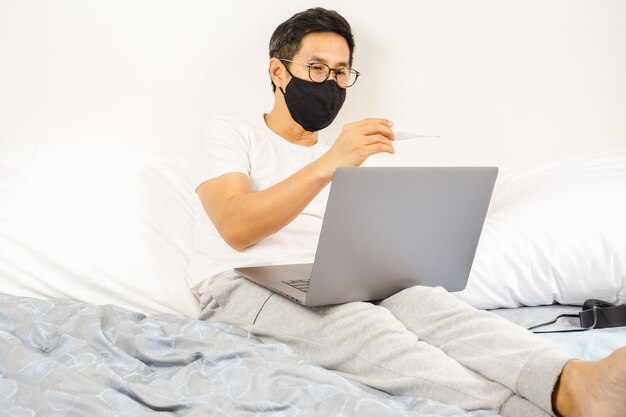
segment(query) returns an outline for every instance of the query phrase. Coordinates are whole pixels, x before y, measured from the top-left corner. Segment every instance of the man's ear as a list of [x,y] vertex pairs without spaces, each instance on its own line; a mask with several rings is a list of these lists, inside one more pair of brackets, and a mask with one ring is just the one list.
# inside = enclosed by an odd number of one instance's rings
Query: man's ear
[[283,91],[288,82],[288,78],[287,72],[283,64],[278,58],[272,57],[269,62],[269,71],[271,79],[277,88],[282,87]]

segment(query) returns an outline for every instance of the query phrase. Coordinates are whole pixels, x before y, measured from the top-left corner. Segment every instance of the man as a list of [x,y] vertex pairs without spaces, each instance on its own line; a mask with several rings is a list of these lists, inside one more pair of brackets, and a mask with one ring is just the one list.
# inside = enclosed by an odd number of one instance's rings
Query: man
[[196,189],[206,214],[206,233],[197,237],[204,248],[203,280],[196,287],[204,306],[203,317],[247,328],[262,339],[287,343],[302,357],[361,382],[396,395],[422,396],[469,409],[486,409],[508,416],[626,416],[626,349],[620,349],[605,360],[593,362],[572,359],[567,352],[488,312],[478,311],[439,288],[412,287],[377,303],[358,302],[315,308],[302,307],[236,275],[231,268],[245,265],[310,261],[318,238],[328,185],[337,166],[360,166],[370,155],[381,152],[394,153],[392,123],[383,118],[371,118],[345,125],[331,147],[318,140],[318,131],[331,124],[342,105],[347,91],[360,75],[352,67],[354,44],[349,25],[338,13],[318,8],[298,13],[277,27],[271,39],[269,69],[275,97],[273,111],[253,120],[215,119],[196,153],[193,173]]

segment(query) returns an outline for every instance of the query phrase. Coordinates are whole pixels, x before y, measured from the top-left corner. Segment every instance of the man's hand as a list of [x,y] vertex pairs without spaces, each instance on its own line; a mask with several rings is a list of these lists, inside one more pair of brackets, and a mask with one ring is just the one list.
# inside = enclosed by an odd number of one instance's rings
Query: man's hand
[[396,137],[391,129],[392,123],[388,120],[380,118],[368,118],[360,121],[347,124],[343,127],[337,139],[334,144],[320,160],[329,171],[331,177],[337,167],[344,166],[359,166],[370,156],[376,153],[384,152],[391,153],[395,152],[392,142]]

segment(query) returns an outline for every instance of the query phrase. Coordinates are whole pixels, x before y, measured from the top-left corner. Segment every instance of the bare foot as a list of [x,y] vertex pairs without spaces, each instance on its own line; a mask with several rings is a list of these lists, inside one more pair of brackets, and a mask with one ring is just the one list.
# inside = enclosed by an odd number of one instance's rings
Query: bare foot
[[622,347],[604,359],[596,361],[573,360],[567,363],[563,369],[560,380],[554,392],[554,407],[558,414],[564,417],[626,417],[626,347]]

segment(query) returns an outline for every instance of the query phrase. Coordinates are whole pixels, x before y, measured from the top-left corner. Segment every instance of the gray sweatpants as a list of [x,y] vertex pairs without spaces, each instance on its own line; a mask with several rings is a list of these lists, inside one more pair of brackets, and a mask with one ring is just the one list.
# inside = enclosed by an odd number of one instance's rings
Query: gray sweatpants
[[552,415],[551,395],[563,367],[572,357],[565,351],[514,324],[491,313],[475,309],[441,288],[415,287],[404,290],[378,303],[356,302],[324,307],[304,307],[236,275],[231,270],[199,288],[203,310],[201,318],[235,325],[249,330],[262,340],[285,343],[305,360],[391,394],[424,397],[470,410],[485,409],[509,417],[529,417]]

